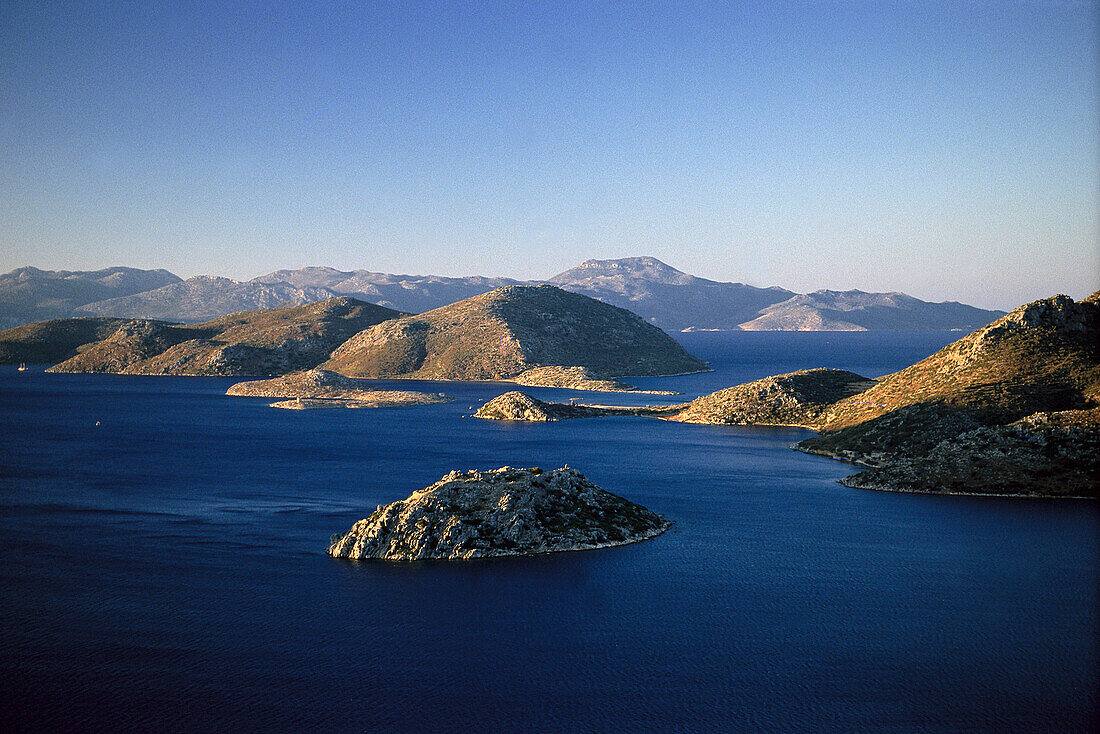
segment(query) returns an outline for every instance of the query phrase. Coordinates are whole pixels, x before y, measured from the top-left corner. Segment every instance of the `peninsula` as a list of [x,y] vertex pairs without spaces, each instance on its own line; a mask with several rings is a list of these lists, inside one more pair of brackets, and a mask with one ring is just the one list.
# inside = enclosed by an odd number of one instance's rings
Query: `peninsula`
[[669,523],[650,510],[597,487],[576,470],[567,467],[545,472],[539,468],[519,469],[506,466],[496,470],[451,472],[429,487],[415,492],[404,500],[378,507],[370,516],[355,523],[347,533],[334,535],[327,553],[336,558],[405,561],[527,555],[601,548],[627,544],[654,537],[667,529]]

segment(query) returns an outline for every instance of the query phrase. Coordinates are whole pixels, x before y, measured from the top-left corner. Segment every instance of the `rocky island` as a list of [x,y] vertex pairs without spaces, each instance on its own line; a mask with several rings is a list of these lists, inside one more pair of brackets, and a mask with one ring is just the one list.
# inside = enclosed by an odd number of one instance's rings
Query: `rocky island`
[[361,382],[327,370],[313,369],[270,379],[237,383],[227,390],[227,395],[275,398],[282,398],[281,402],[272,403],[272,407],[292,409],[325,408],[370,408],[433,404],[451,400],[442,394],[430,394],[413,391],[378,390],[365,385]]
[[623,545],[654,537],[666,530],[670,524],[654,512],[599,488],[577,471],[567,467],[545,472],[538,468],[522,469],[506,467],[488,471],[451,472],[432,485],[402,500],[378,507],[370,516],[354,524],[349,532],[334,536],[327,552],[337,558],[405,561],[529,555],[600,548]]
[[669,406],[642,406],[636,407],[554,403],[539,400],[523,392],[511,391],[489,401],[479,408],[474,416],[481,419],[529,422],[549,422],[574,418],[585,418],[615,415],[653,416],[667,416],[683,408],[683,405]]
[[513,378],[533,368],[553,366],[582,367],[602,376],[665,375],[706,370],[707,364],[689,354],[667,334],[629,311],[547,285],[535,286],[508,286],[423,314],[390,320],[359,332],[337,349],[324,367],[350,376],[458,380],[496,380]]

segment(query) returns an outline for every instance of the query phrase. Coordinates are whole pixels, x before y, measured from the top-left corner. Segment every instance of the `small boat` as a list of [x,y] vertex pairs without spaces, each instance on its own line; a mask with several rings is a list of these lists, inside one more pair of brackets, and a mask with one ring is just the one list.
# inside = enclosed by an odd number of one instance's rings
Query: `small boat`
[[25,363],[20,363],[19,368],[18,366],[18,371],[22,372],[27,371],[27,368]]

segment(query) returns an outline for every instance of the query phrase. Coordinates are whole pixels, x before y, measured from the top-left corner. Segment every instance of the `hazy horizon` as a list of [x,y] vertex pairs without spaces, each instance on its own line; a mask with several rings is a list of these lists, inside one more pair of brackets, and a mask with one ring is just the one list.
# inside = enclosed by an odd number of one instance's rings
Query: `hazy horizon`
[[393,273],[543,279],[586,261],[649,255],[697,277],[794,290],[901,291],[922,299],[1005,309],[1062,291],[1078,299],[1100,288],[1100,50],[1096,3],[955,5],[803,3],[761,8],[749,3],[576,8],[538,4],[344,5],[93,6],[15,2],[0,5],[0,272],[30,264],[43,269],[92,270],[117,265],[249,279],[277,270],[315,265]]
[[[501,273],[466,273],[461,275],[421,272],[386,272],[364,267],[356,268],[332,268],[342,272],[364,271],[401,276],[434,276],[460,278],[465,277],[507,278],[525,282],[544,281],[581,264],[579,261],[569,268],[565,268],[543,276],[532,278],[523,278]],[[923,298],[918,294],[894,288],[876,292],[899,292],[931,302],[958,302],[987,309],[1009,311],[1027,301],[1004,305],[986,304],[962,297],[937,299]],[[185,280],[197,276],[210,276],[225,277],[237,281],[245,282],[283,270],[296,270],[300,268],[279,268],[241,277],[220,273],[206,272],[182,273],[162,267]],[[735,280],[725,282],[740,282],[752,286],[765,288],[773,286],[793,290],[780,283],[762,284]],[[824,285],[812,290],[794,292],[806,294],[824,290],[866,290],[857,288],[838,289]],[[1078,301],[1088,296],[1092,292],[1076,293],[1064,291],[1057,292],[1066,294]],[[107,269],[113,267],[135,267],[116,263],[112,265],[88,269],[93,271]],[[623,258],[588,258],[603,260],[619,260],[634,257],[653,257],[645,255],[636,255]],[[712,281],[716,279],[697,273],[686,273],[694,276]],[[79,270],[72,268],[38,268],[42,270]],[[331,265],[302,265],[301,268],[314,267],[332,267]],[[672,268],[686,272],[670,263],[664,263]],[[28,263],[18,267],[39,267]],[[1041,297],[1054,296],[1055,292],[1051,292]]]

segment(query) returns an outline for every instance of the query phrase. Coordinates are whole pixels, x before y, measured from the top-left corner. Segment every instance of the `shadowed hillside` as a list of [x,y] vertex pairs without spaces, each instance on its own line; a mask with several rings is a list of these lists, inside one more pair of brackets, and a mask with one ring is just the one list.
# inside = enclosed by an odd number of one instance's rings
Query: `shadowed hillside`
[[74,357],[50,369],[55,372],[98,372],[132,374],[214,375],[275,375],[313,367],[328,358],[332,351],[350,336],[366,327],[402,315],[389,309],[343,297],[306,305],[233,314],[209,322],[187,326],[148,320],[127,321],[108,337],[87,347]]
[[113,318],[73,318],[69,319],[56,319],[27,324],[0,332],[0,364],[55,364],[76,355],[80,347],[106,338],[117,331],[128,320]]

